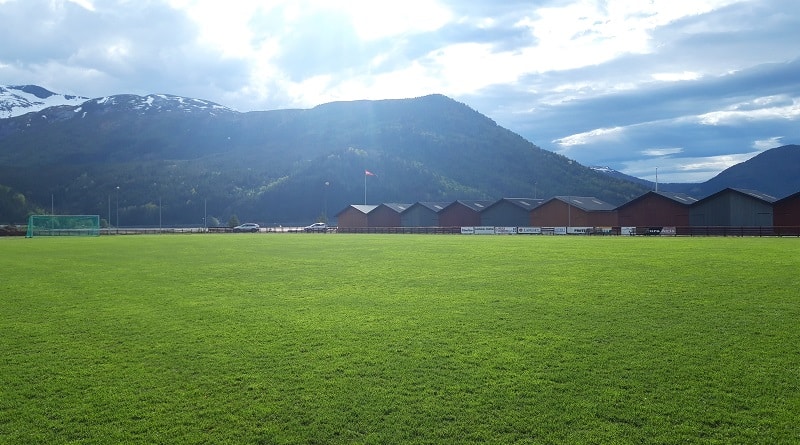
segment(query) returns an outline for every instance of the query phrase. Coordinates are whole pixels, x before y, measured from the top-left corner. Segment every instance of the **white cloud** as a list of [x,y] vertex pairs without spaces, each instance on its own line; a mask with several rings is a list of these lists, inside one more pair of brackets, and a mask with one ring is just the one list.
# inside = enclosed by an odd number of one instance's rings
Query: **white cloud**
[[[742,103],[731,106],[725,110],[716,111],[703,114],[697,116],[698,122],[704,125],[716,126],[721,125],[734,125],[743,121],[747,121],[777,119],[795,119],[800,118],[800,98],[791,98],[791,104],[780,106],[770,106],[773,102],[768,98],[757,98],[750,102]],[[753,109],[755,104],[761,104],[766,105],[762,108],[757,108]]]
[[641,151],[642,155],[653,157],[663,157],[682,153],[685,150],[682,148],[654,148],[652,149],[648,149]]
[[767,139],[758,140],[754,141],[752,147],[757,150],[762,151],[777,147],[783,144],[781,141],[784,137],[778,136],[774,137],[771,137]]
[[783,0],[551,0],[527,2],[432,0],[385,1],[351,0],[236,0],[233,4],[212,0],[0,0],[0,40],[14,44],[0,45],[0,84],[36,83],[62,93],[89,95],[164,92],[207,99],[242,111],[313,106],[336,100],[403,98],[439,92],[465,102],[531,141],[546,141],[579,162],[651,174],[654,163],[675,163],[675,169],[662,164],[665,173],[712,176],[735,158],[717,158],[731,152],[761,150],[785,143],[798,143],[800,111],[797,80],[800,3]]
[[565,148],[579,145],[585,145],[591,143],[595,143],[600,140],[607,141],[616,138],[624,131],[624,127],[614,127],[612,128],[600,128],[585,132],[572,135],[562,138],[554,140],[553,142]]
[[688,71],[682,71],[684,72],[666,73],[655,73],[651,75],[653,79],[660,81],[671,82],[677,81],[696,80],[703,76],[700,73]]
[[92,1],[88,0],[67,0],[69,1],[80,6],[89,11],[94,11],[96,10],[94,5]]

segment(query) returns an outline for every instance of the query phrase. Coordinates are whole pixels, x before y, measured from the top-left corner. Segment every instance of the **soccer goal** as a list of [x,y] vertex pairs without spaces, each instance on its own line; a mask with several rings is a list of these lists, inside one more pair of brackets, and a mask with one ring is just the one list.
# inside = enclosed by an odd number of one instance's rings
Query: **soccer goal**
[[100,236],[100,220],[99,215],[30,215],[28,223],[26,237],[31,238],[35,236]]

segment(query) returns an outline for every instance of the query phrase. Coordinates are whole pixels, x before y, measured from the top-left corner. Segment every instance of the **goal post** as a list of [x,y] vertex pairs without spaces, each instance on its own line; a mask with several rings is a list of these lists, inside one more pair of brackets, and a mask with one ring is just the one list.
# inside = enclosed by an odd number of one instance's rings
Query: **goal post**
[[41,236],[100,236],[100,220],[99,215],[30,215],[27,228],[26,237],[29,238]]

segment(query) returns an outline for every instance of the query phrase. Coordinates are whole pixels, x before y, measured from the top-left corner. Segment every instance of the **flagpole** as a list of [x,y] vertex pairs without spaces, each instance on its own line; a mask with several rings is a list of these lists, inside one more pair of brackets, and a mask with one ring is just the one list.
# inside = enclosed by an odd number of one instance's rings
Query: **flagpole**
[[364,178],[364,205],[368,204],[367,203],[367,193],[366,189],[367,185],[367,175],[365,171]]

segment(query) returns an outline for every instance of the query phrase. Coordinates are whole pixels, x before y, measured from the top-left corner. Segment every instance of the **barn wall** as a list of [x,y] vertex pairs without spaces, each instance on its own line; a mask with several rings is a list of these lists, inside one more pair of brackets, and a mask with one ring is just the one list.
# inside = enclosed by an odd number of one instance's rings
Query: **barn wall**
[[387,206],[381,205],[370,212],[367,217],[368,223],[368,227],[400,227],[401,223],[400,214]]
[[439,226],[439,215],[431,209],[419,204],[415,204],[402,213],[400,215],[401,226],[406,227],[432,227]]
[[477,226],[481,225],[481,214],[470,208],[460,203],[456,203],[447,207],[439,213],[439,217],[440,225],[444,227],[471,226]]
[[355,228],[368,227],[367,215],[356,209],[350,208],[345,210],[337,215],[337,225],[342,228]]
[[776,226],[800,226],[800,193],[783,199],[775,204],[773,208],[773,224]]
[[638,201],[622,207],[618,208],[618,224],[621,226],[632,226],[636,227],[649,226],[667,226],[684,227],[690,225],[689,210],[689,206],[674,201],[663,197],[649,195]]
[[480,225],[487,226],[507,226],[511,227],[522,226],[527,226],[529,222],[530,218],[529,212],[511,203],[505,201],[501,201],[489,207],[481,213],[481,221]]

